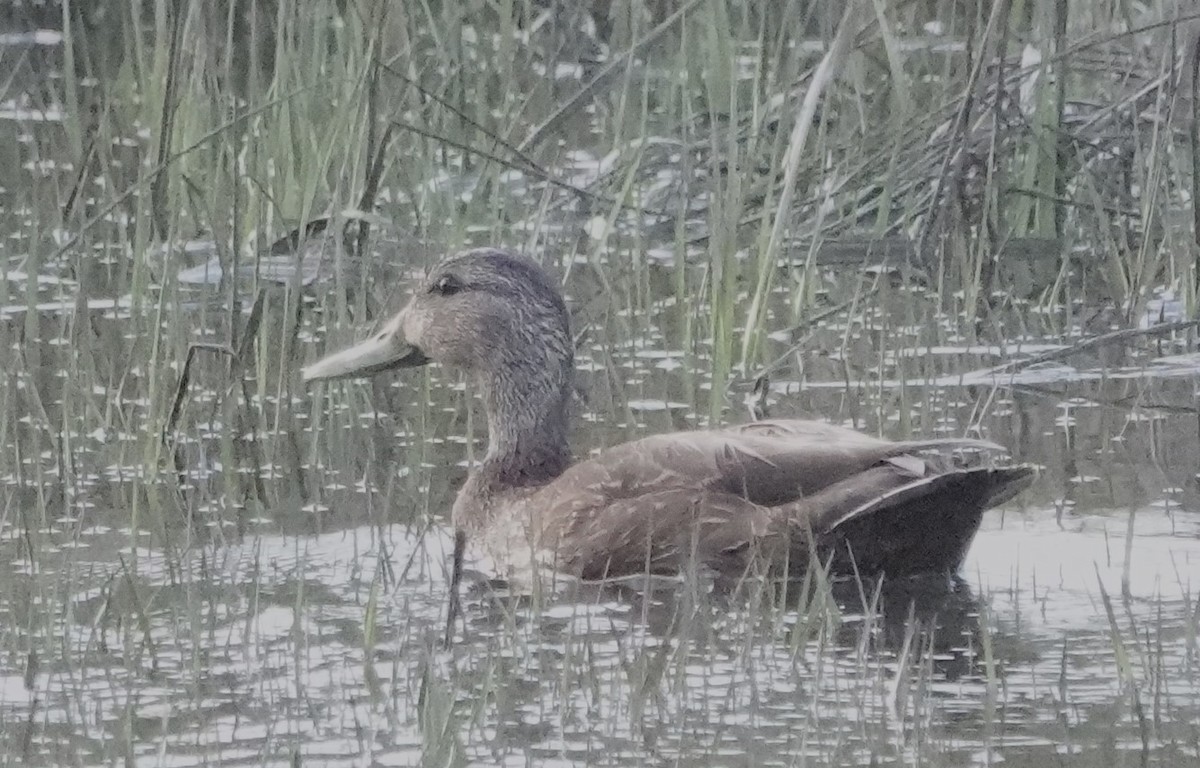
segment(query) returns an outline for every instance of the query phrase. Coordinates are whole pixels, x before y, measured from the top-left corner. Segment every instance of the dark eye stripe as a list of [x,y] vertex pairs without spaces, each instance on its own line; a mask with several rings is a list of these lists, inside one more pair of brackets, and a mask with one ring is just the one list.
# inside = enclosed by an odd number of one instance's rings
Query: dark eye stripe
[[443,275],[433,282],[429,291],[445,296],[452,295],[458,292],[462,289],[461,283],[451,275]]

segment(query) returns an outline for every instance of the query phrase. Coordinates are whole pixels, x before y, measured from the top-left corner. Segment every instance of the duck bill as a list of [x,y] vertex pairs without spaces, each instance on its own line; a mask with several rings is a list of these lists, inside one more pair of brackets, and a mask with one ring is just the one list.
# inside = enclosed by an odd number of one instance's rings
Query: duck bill
[[420,349],[405,340],[400,322],[401,318],[397,317],[378,333],[355,345],[327,356],[303,369],[302,374],[304,382],[367,377],[395,369],[420,366],[430,362]]

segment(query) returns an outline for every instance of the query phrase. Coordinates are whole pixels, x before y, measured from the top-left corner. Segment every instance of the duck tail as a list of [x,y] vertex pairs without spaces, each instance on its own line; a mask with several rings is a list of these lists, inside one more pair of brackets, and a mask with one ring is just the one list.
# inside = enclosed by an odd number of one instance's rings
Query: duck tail
[[789,506],[790,524],[811,532],[825,558],[833,557],[835,571],[898,574],[957,570],[987,509],[1010,500],[1033,482],[1037,473],[1032,466],[962,468],[919,478],[905,471],[903,463],[886,462]]

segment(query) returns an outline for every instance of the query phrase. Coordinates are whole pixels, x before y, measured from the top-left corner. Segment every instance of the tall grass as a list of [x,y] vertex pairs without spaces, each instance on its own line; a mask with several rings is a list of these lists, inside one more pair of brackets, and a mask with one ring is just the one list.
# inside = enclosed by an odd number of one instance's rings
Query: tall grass
[[[873,584],[844,595],[814,572],[808,585],[747,584],[739,600],[723,602],[696,573],[665,603],[599,596],[499,603],[473,596],[466,642],[447,655],[433,647],[444,593],[436,534],[481,436],[469,391],[442,372],[304,391],[295,371],[324,345],[345,342],[399,302],[398,286],[445,250],[491,241],[527,249],[565,279],[580,336],[582,452],[650,431],[741,419],[739,397],[759,372],[777,384],[762,400],[782,416],[807,409],[881,433],[1003,432],[1048,467],[1046,485],[1065,515],[1158,502],[1169,486],[1191,501],[1195,425],[1160,415],[1195,409],[1189,380],[1099,393],[1078,388],[977,392],[932,383],[995,362],[992,352],[934,353],[935,348],[1063,338],[1098,297],[1135,319],[1155,288],[1169,287],[1195,308],[1192,153],[1184,129],[1196,13],[1176,4],[896,3],[725,2],[580,4],[264,0],[225,4],[136,3],[106,12],[70,3],[62,14],[61,79],[6,88],[66,114],[63,122],[0,121],[5,270],[0,329],[6,364],[0,382],[0,676],[0,750],[12,764],[116,762],[183,750],[265,763],[317,759],[309,724],[349,755],[449,765],[551,755],[584,762],[938,763],[1056,754],[1057,742],[1095,764],[1122,755],[1105,731],[1133,739],[1148,763],[1196,756],[1196,609],[1183,550],[1177,599],[1103,593],[1114,574],[1101,574],[1102,624],[1024,625],[1053,598],[1023,562],[994,594],[952,594],[933,617]],[[343,249],[330,283],[276,286],[250,276],[196,289],[174,279],[197,259],[184,243],[209,238],[229,276],[308,220],[359,205],[386,128],[392,127],[368,250]],[[1134,529],[1167,514],[1156,508],[1121,525],[1129,571],[1151,566]],[[1056,407],[1058,397],[1089,397],[1117,408]],[[194,348],[189,382],[174,408],[183,365]],[[1099,664],[1112,677],[1111,691],[1091,679]]]

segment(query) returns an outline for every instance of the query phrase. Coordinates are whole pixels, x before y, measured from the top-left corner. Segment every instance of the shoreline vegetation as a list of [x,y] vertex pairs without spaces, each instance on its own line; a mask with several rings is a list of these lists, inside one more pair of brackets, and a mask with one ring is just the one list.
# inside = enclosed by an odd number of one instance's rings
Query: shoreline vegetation
[[[1194,574],[1200,559],[1196,318],[1200,263],[1200,11],[1178,3],[725,0],[535,1],[250,0],[246,2],[15,5],[0,12],[0,345],[0,765],[248,765],[689,764],[724,765],[1200,764],[1200,613]],[[895,439],[959,436],[994,440],[1042,470],[1028,496],[989,514],[956,580],[847,583],[814,569],[801,584],[753,583],[726,600],[696,572],[643,596],[622,588],[465,595],[466,639],[441,651],[449,504],[486,438],[482,411],[470,387],[443,371],[305,391],[299,370],[404,304],[400,286],[454,250],[495,243],[535,256],[564,287],[580,369],[572,404],[575,455],[655,432],[738,423],[755,414],[818,418]]]

